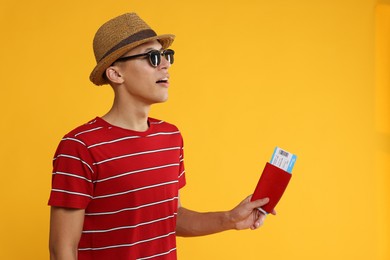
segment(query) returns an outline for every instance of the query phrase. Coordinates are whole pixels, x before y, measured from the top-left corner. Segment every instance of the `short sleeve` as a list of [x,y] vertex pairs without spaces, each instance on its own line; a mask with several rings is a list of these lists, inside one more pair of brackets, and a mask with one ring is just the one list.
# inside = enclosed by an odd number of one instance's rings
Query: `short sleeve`
[[95,170],[94,161],[87,147],[83,141],[73,137],[65,136],[61,141],[57,149],[53,159],[52,187],[48,204],[52,206],[83,209],[87,207],[90,201],[93,197],[94,188]]

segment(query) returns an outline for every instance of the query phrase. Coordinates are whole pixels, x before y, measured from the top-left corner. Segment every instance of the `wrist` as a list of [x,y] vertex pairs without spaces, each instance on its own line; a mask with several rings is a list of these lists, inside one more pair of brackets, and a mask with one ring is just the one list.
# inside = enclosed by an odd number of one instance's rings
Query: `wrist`
[[237,230],[236,222],[234,217],[233,217],[234,215],[231,210],[229,211],[224,212],[223,217],[223,226],[224,226],[226,230],[230,230],[234,229]]

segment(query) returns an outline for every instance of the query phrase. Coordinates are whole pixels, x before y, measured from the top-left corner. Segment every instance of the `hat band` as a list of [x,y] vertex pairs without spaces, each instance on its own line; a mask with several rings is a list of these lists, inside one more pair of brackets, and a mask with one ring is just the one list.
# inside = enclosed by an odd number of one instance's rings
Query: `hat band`
[[116,45],[103,55],[99,62],[106,57],[115,51],[129,44],[133,43],[137,41],[144,40],[144,39],[157,36],[157,35],[154,31],[150,29],[145,29],[147,30],[143,30],[136,33],[123,40]]

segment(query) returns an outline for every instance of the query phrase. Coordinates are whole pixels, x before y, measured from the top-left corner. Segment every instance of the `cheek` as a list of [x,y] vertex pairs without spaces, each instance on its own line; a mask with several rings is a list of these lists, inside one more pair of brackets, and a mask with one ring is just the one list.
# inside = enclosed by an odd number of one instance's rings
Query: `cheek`
[[126,73],[128,79],[132,82],[151,82],[153,78],[153,76],[154,68],[153,68],[148,64],[146,60],[134,60],[134,63],[128,65],[131,65],[127,67],[126,66],[125,75]]
[[146,95],[152,93],[154,88],[155,88],[155,82],[154,82],[152,77],[145,73],[141,73],[137,74],[132,74],[132,76],[128,76],[126,79],[125,78],[128,91],[134,95]]

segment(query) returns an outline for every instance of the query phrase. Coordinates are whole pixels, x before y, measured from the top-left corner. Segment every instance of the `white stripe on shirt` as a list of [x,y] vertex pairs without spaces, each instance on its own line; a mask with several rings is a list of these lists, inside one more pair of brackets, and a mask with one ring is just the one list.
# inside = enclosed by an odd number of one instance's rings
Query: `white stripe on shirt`
[[165,252],[158,254],[146,257],[138,258],[135,260],[145,260],[161,256],[170,254],[172,252],[176,250],[176,246],[175,248],[173,248]]
[[171,181],[157,184],[148,186],[142,187],[136,189],[128,190],[124,192],[110,194],[98,196],[94,197],[94,199],[99,199],[122,195],[135,192],[142,190],[158,187],[172,184],[177,183],[178,183],[178,180],[173,180],[175,181]]
[[[116,139],[108,141],[101,142],[99,143],[93,144],[87,147],[87,148],[91,148],[103,145],[110,144],[117,142],[128,140],[130,139],[141,138],[141,136],[137,136],[136,135],[132,136],[129,136]],[[145,137],[152,137],[160,135],[169,135],[178,134],[181,132],[179,131],[175,131],[173,132],[160,132],[153,134],[148,135]]]
[[52,191],[57,192],[70,194],[75,195],[85,196],[86,197],[93,198],[93,197],[87,194],[82,193],[78,192],[74,192],[65,190],[56,189],[52,189]]
[[67,137],[66,137],[61,140],[63,141],[67,141],[67,140],[79,142],[80,143],[84,146],[86,146],[86,144],[80,140],[75,138]]
[[124,208],[120,210],[108,212],[97,212],[93,213],[89,212],[90,213],[85,213],[86,216],[91,216],[108,215],[120,213],[125,211],[129,211],[136,210],[138,209],[156,205],[161,204],[168,202],[175,201],[173,200],[178,200],[178,197],[176,196],[171,198],[155,202],[147,204],[144,204],[136,207],[128,208]]
[[165,217],[149,221],[140,223],[135,225],[128,226],[124,226],[113,228],[102,230],[85,230],[81,232],[83,233],[103,233],[115,231],[125,229],[131,229],[136,228],[140,226],[143,226],[159,222],[167,220],[175,217],[175,215],[171,215],[166,217]]
[[91,182],[93,181],[85,177],[70,173],[65,172],[61,172],[59,171],[57,172],[53,172],[53,175],[63,175],[72,177],[79,178],[85,180],[89,182]]
[[185,170],[183,170],[181,174],[180,172],[179,179],[181,178],[184,173],[185,175]]
[[124,176],[133,174],[142,172],[155,170],[165,168],[178,166],[181,164],[177,163],[172,163],[174,164],[170,164],[153,167],[141,169],[120,174],[103,179],[96,180],[95,182],[101,182],[106,181],[117,178],[122,177]]
[[161,120],[157,122],[150,122],[150,124],[161,124],[165,122],[162,120]]
[[108,141],[103,142],[94,144],[87,147],[87,148],[91,148],[102,145],[109,144],[122,141],[126,140],[131,139],[139,138],[141,136],[128,136],[126,137],[125,137]]
[[125,247],[129,247],[134,246],[139,244],[148,242],[159,239],[169,237],[167,236],[175,235],[176,232],[169,232],[169,233],[159,236],[150,238],[148,239],[142,240],[132,243],[126,244],[122,244],[107,246],[103,247],[87,248],[79,248],[78,250],[82,251],[97,250],[101,250],[114,248]]
[[56,155],[58,156],[52,160],[55,160],[60,157],[64,157],[72,159],[78,160],[80,161],[88,167],[93,174],[94,172],[92,168],[88,163],[84,161],[80,158],[73,156],[65,154],[58,154],[60,155]]
[[91,129],[80,132],[74,135],[76,137],[79,135],[90,132],[102,129],[104,127],[97,127],[92,129]]
[[160,132],[148,135],[146,136],[148,137],[152,137],[160,135],[168,135],[179,134],[180,132],[181,131],[176,131],[174,132]]
[[152,150],[140,152],[130,154],[126,154],[121,156],[113,157],[102,161],[96,162],[93,164],[96,165],[111,161],[128,157],[136,156],[141,155],[153,153],[163,152],[166,151],[177,150],[182,149],[179,147],[174,147],[170,148],[166,148],[154,150]]

